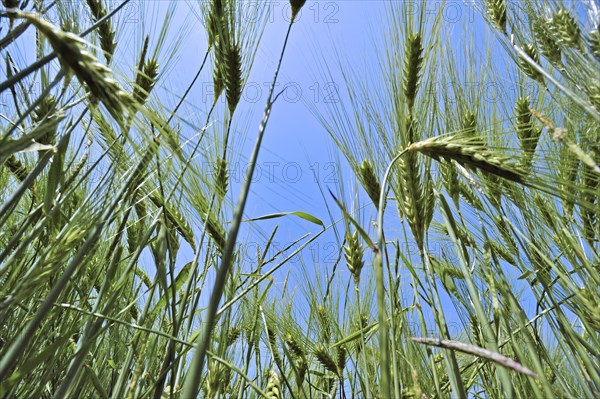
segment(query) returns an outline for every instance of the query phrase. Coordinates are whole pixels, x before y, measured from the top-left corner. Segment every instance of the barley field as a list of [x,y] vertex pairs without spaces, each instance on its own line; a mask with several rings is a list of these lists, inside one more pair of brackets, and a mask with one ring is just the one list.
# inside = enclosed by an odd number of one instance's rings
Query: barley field
[[[600,398],[600,4],[593,0],[445,0],[322,2],[295,0],[280,2],[287,18],[276,25],[272,3],[241,0],[134,1],[130,0],[3,0],[0,15],[0,365],[0,398],[126,398],[181,399],[204,398],[418,398]],[[270,156],[287,157],[264,147],[269,135],[300,123],[306,114],[330,148],[330,180],[315,177],[308,186],[273,184],[265,201],[264,184],[255,178]],[[378,24],[371,24],[368,53],[356,53],[336,44],[335,34],[310,33],[309,15],[332,21],[335,7],[377,7]],[[331,86],[323,86],[296,103],[283,81],[302,68],[319,82],[335,82],[337,101],[329,101]],[[248,100],[257,73],[269,71],[260,101]],[[487,88],[500,83],[514,89],[489,102]],[[456,10],[470,10],[469,20],[449,21]],[[340,17],[335,32],[356,28]],[[293,53],[300,43],[311,53]]]

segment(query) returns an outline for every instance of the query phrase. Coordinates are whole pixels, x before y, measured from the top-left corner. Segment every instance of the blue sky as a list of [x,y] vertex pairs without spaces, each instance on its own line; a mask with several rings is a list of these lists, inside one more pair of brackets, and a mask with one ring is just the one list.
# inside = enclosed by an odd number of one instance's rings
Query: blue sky
[[[283,63],[278,88],[287,88],[274,106],[258,163],[258,170],[246,211],[246,217],[251,218],[275,212],[304,211],[319,217],[328,225],[330,221],[321,190],[339,191],[341,187],[350,200],[357,186],[342,156],[327,133],[307,107],[308,102],[320,109],[330,106],[331,102],[344,101],[344,81],[335,71],[341,55],[356,71],[365,71],[364,78],[370,83],[383,86],[380,77],[372,72],[382,45],[381,39],[388,28],[385,12],[388,7],[401,6],[400,2],[369,0],[345,1],[308,1],[295,23]],[[145,34],[149,34],[152,51],[163,26],[166,13],[170,6],[175,10],[160,59],[168,58],[173,47],[177,46],[174,56],[161,69],[162,77],[154,94],[171,109],[195,74],[207,49],[207,40],[198,16],[199,1],[132,0],[117,18],[120,57],[115,57],[114,70],[132,79],[134,66],[132,61],[137,55]],[[246,159],[254,143],[289,20],[288,1],[270,1],[271,13],[235,118],[233,140],[239,144],[231,166],[231,203],[236,201],[239,186],[247,165]],[[478,43],[484,43],[493,39],[483,27],[476,10],[460,1],[445,2],[443,15],[446,32],[458,49],[466,44],[464,29],[480,32]],[[198,125],[202,124],[212,101],[212,81],[211,68],[207,68],[179,113],[182,119]],[[280,225],[276,240],[282,248],[306,233],[319,231],[318,227],[296,217],[258,222],[262,230],[268,234],[276,224]],[[314,252],[318,268],[331,271],[335,238],[332,232],[321,238]],[[253,231],[243,230],[240,239],[264,245],[267,240]],[[368,206],[363,214],[363,224],[367,229],[375,217],[374,207]],[[386,226],[398,233],[394,204],[388,203],[390,222]],[[428,2],[428,15],[432,16],[444,3],[434,0]],[[327,194],[325,199],[335,218],[340,218],[340,212]],[[332,77],[326,79],[320,69],[326,65],[331,66]],[[197,133],[183,123],[183,135],[187,137]],[[84,12],[85,2],[73,2],[74,7]],[[346,278],[351,278],[342,261],[340,271]],[[253,1],[246,1],[246,5],[250,19]],[[212,123],[221,123],[222,118],[216,115]],[[367,252],[365,257],[369,265],[371,254]],[[183,265],[191,256],[180,259]],[[210,173],[210,165],[206,164],[206,172]],[[282,284],[281,278],[275,284]]]
[[[386,1],[308,1],[293,28],[280,75],[278,89],[286,89],[274,106],[259,158],[257,169],[245,216],[252,218],[275,212],[296,211],[309,212],[329,224],[330,220],[321,189],[339,192],[342,188],[347,199],[351,199],[357,187],[343,157],[325,130],[309,110],[308,102],[322,110],[337,101],[344,101],[344,81],[336,72],[340,54],[356,71],[365,71],[364,78],[374,84],[381,84],[381,78],[371,71],[378,62],[376,58],[383,45],[382,38],[387,29],[386,8],[396,4]],[[190,1],[149,1],[136,3],[139,19],[131,9],[124,18],[129,22],[121,36],[133,39],[121,41],[122,51],[138,51],[144,33],[150,33],[152,42],[160,32],[165,12],[169,6],[176,6],[170,29],[177,34],[184,33],[175,57],[170,61],[156,93],[168,105],[174,105],[193,77],[206,51],[207,42],[198,18],[199,3]],[[234,147],[239,151],[232,156],[230,202],[236,202],[239,185],[245,173],[246,160],[254,143],[289,20],[288,1],[271,1],[271,13],[235,118],[233,140],[244,145]],[[280,225],[275,241],[278,248],[283,248],[307,233],[319,231],[319,227],[296,217],[257,222],[263,233],[242,229],[240,241],[246,241],[243,257],[248,263],[247,268],[255,267],[255,243],[263,248],[274,225]],[[447,2],[443,12],[446,32],[459,47],[465,44],[464,29],[481,30],[478,40],[482,43],[492,39],[489,32],[483,29],[477,10],[460,2]],[[320,279],[330,273],[340,244],[332,232],[328,232],[305,252],[304,260],[308,269],[320,271],[307,279]],[[179,113],[182,118],[200,125],[212,101],[212,71],[208,67]],[[303,272],[298,262],[292,262],[276,275],[275,285],[282,288],[289,269],[298,277]],[[394,203],[389,203],[387,229],[401,235]],[[367,206],[361,216],[364,227],[370,229],[375,240],[371,222],[375,217],[375,207]],[[336,220],[341,214],[327,193],[327,203]],[[441,7],[442,1],[430,1],[428,7],[431,16]],[[338,270],[349,282],[351,277],[342,261]],[[318,70],[326,65],[331,66],[332,79]],[[184,125],[183,136],[191,136],[194,132]],[[371,253],[365,253],[366,264],[370,265]],[[167,40],[163,50],[167,54],[171,41]],[[182,264],[190,260],[191,255],[181,259]],[[206,172],[211,173],[211,165],[206,163]],[[222,117],[216,116],[213,121],[218,124]],[[372,273],[368,266],[364,273]],[[345,228],[340,223],[341,235]],[[298,284],[307,283],[299,279]]]

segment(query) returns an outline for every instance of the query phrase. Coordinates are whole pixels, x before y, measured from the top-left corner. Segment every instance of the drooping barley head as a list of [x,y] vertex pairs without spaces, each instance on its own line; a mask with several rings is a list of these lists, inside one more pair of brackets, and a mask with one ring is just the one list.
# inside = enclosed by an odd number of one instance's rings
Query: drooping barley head
[[124,110],[132,101],[112,76],[112,71],[86,50],[87,43],[77,35],[64,31],[58,27],[44,20],[40,15],[32,13],[18,13],[17,15],[31,22],[48,40],[58,57],[62,65],[69,70],[74,72],[82,84],[86,86],[94,97],[102,102],[115,119],[120,120]]
[[490,150],[476,139],[462,135],[457,135],[453,136],[440,136],[434,137],[412,144],[408,147],[409,151],[418,151],[439,161],[442,157],[447,160],[454,160],[463,166],[481,170],[511,181],[519,182],[523,182],[524,171],[506,155],[495,151]]

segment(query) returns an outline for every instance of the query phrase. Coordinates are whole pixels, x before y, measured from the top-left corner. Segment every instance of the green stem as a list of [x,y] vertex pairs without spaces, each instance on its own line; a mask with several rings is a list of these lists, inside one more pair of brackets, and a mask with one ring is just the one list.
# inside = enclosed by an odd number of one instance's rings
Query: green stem
[[289,26],[273,81],[270,90],[263,117],[259,129],[257,140],[251,156],[245,179],[242,184],[240,195],[233,215],[233,219],[224,249],[220,267],[217,273],[213,290],[210,300],[202,336],[186,377],[181,397],[190,398],[196,397],[199,390],[206,355],[212,336],[212,330],[216,320],[216,315],[223,293],[226,281],[234,260],[234,250],[245,206],[248,196],[254,171],[273,103],[272,102],[274,90],[293,23],[292,21]]
[[384,253],[385,247],[383,225],[383,217],[386,199],[386,186],[394,164],[408,151],[405,149],[392,159],[387,169],[382,182],[378,210],[377,225],[378,223],[378,251],[375,256],[374,265],[377,290],[378,314],[380,329],[381,383],[383,398],[391,398],[390,373],[390,362],[388,350],[388,336],[386,315],[385,308],[385,289],[383,273],[382,253]]

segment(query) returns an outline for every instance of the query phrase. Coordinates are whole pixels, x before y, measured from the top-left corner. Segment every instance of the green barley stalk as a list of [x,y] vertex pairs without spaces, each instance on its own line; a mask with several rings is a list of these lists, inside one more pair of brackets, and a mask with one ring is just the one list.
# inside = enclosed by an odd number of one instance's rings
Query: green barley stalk
[[196,351],[192,359],[183,388],[183,397],[196,397],[199,387],[206,354],[211,340],[213,326],[215,322],[217,310],[222,297],[225,284],[233,263],[233,256],[239,230],[248,196],[253,175],[273,104],[273,100],[275,88],[292,27],[293,20],[288,28],[270,91],[262,121],[260,125],[257,141],[249,160],[246,177],[241,188],[237,204],[234,211],[233,218],[224,248],[220,266],[217,273],[212,294],[209,303],[208,311],[205,321],[203,332]]

